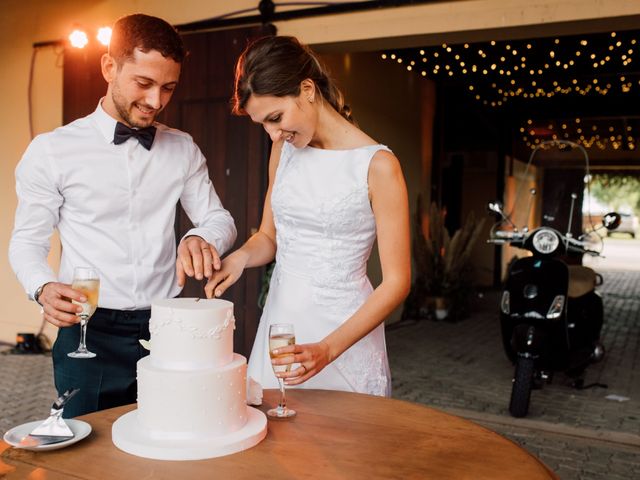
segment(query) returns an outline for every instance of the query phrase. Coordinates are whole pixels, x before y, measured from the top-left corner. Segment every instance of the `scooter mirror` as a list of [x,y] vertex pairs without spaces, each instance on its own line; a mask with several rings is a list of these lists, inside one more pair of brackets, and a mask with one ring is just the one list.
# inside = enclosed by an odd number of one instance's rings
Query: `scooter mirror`
[[610,212],[605,214],[602,219],[602,223],[607,230],[614,230],[620,225],[621,221],[621,215],[616,212]]
[[488,210],[492,212],[496,213],[504,217],[503,208],[500,202],[496,201],[497,202],[489,202],[487,206]]

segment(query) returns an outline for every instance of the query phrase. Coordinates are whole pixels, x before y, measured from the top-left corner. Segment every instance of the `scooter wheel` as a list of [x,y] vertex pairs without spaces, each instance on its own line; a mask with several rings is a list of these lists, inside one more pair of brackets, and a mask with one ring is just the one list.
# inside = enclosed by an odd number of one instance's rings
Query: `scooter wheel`
[[510,414],[514,417],[523,417],[527,415],[529,406],[534,373],[534,360],[530,357],[519,356],[517,360],[509,408]]

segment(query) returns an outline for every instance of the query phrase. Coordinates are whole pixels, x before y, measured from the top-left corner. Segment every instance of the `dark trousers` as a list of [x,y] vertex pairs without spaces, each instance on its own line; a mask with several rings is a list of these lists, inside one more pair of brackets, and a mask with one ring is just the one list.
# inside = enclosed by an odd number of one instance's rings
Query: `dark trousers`
[[139,339],[150,339],[149,326],[150,310],[127,311],[98,308],[87,324],[86,344],[89,351],[96,353],[97,357],[89,359],[77,359],[68,357],[67,353],[75,351],[79,344],[80,324],[60,329],[52,350],[55,385],[59,394],[71,388],[81,389],[64,408],[63,418],[70,418],[96,411],[136,402],[137,398],[136,365],[137,361],[150,353],[140,345]]

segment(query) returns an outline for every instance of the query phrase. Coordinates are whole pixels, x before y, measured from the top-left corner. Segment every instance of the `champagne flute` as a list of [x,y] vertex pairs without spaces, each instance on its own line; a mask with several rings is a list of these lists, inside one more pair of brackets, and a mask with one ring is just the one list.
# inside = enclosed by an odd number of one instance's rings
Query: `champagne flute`
[[[269,329],[269,346],[270,358],[280,358],[293,355],[289,353],[276,355],[272,353],[276,349],[295,344],[295,339],[294,328],[292,324],[272,324]],[[277,377],[279,383],[281,395],[279,403],[277,407],[267,411],[268,416],[283,418],[291,417],[296,415],[296,411],[287,407],[286,403],[284,379]],[[287,372],[291,370],[292,364],[285,365],[272,365],[274,373]]]
[[94,313],[97,307],[100,281],[96,270],[91,267],[75,267],[72,285],[73,289],[81,292],[86,297],[87,301],[83,303],[72,299],[72,303],[82,306],[82,311],[76,314],[80,317],[80,342],[77,350],[67,354],[71,358],[92,358],[97,355],[86,348],[86,333],[87,323],[89,319]]

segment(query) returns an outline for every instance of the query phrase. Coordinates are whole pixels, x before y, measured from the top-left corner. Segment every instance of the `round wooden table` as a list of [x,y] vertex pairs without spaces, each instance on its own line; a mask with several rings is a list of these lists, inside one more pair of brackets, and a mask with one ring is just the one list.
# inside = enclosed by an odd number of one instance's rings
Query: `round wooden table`
[[[255,447],[233,455],[200,461],[162,461],[136,457],[121,451],[114,446],[111,439],[111,427],[116,418],[136,407],[131,405],[93,413],[79,418],[91,424],[93,431],[86,439],[66,448],[45,452],[34,452],[12,448],[0,441],[0,477],[10,479],[139,479],[295,479],[306,478],[351,479],[488,479],[529,480],[557,478],[545,465],[510,440],[471,422],[424,406],[403,401],[343,392],[312,390],[290,390],[288,394],[288,404],[299,412],[295,418],[283,420],[269,420],[267,438]],[[278,391],[265,389],[261,410],[265,411],[277,403]]]

